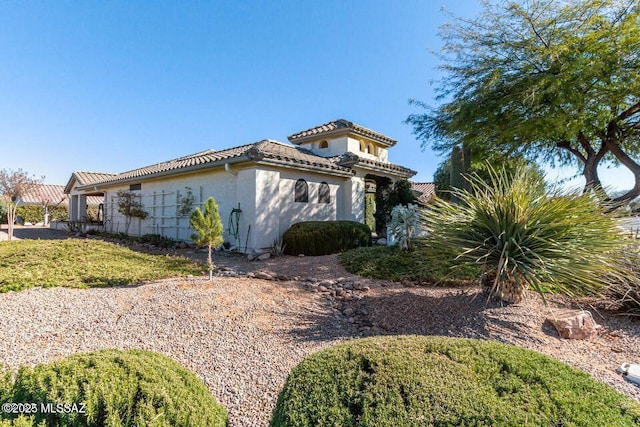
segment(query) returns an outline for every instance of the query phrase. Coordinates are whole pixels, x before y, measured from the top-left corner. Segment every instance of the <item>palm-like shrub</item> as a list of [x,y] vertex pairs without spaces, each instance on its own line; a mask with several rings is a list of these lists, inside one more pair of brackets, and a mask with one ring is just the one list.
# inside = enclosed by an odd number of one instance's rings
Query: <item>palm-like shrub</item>
[[611,254],[619,251],[625,242],[615,220],[606,214],[596,198],[589,194],[561,194],[557,191],[549,191],[536,173],[526,168],[518,168],[513,174],[503,171],[489,170],[490,180],[483,180],[477,175],[468,176],[472,188],[468,191],[453,190],[457,204],[437,200],[421,214],[424,228],[430,233],[429,243],[435,250],[454,254],[459,265],[471,264],[480,265],[483,272],[482,283],[490,293],[507,302],[519,302],[528,286],[539,292],[552,291],[567,294],[597,294],[603,289],[603,277],[616,273],[616,262]]

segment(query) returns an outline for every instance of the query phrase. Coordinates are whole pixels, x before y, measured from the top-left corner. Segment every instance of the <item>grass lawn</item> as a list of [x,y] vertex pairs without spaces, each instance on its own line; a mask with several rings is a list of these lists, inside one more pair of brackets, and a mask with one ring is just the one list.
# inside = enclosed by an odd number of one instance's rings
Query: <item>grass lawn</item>
[[376,279],[383,279],[395,281],[408,280],[433,283],[438,282],[449,285],[458,283],[462,284],[478,278],[480,274],[478,269],[473,267],[467,267],[451,270],[455,264],[452,256],[445,254],[434,254],[422,241],[414,241],[411,251],[402,251],[396,246],[385,246],[363,247],[348,251],[340,255],[340,261],[347,271],[353,274]]
[[205,270],[204,265],[182,258],[140,253],[114,244],[95,240],[67,239],[69,240],[25,240],[6,242],[0,242],[0,292],[25,289],[37,286],[47,287],[62,286],[83,288],[111,286],[164,278],[203,274]]

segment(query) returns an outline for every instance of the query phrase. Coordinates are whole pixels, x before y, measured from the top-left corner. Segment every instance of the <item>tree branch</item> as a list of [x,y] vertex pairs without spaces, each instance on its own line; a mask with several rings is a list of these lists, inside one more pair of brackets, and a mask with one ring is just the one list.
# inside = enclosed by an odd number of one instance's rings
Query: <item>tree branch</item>
[[626,110],[624,111],[618,116],[617,121],[622,121],[630,117],[639,112],[640,112],[640,102],[638,102]]
[[572,147],[571,146],[570,142],[566,140],[564,140],[556,143],[556,147],[567,150],[568,151],[575,155],[578,159],[584,163],[588,162],[587,161],[587,160],[583,153],[582,153],[578,150]]

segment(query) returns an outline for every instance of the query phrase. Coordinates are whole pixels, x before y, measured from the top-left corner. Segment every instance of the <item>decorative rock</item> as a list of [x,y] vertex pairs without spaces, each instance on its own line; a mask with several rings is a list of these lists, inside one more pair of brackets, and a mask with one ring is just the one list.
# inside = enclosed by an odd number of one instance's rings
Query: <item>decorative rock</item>
[[260,261],[268,260],[271,256],[271,254],[267,252],[265,253],[261,253],[263,254],[258,255],[257,259]]
[[252,261],[256,259],[256,254],[251,253],[250,252],[247,256],[248,261]]
[[349,317],[353,315],[354,311],[353,309],[349,307],[350,308],[346,308],[343,312],[345,316],[349,316]]
[[324,286],[321,285],[317,287],[318,291],[323,292],[325,292],[329,290]]
[[280,275],[280,273],[277,277],[278,280],[283,281],[289,281],[290,279],[289,277],[285,275]]
[[334,285],[335,283],[334,281],[330,280],[324,280],[320,282],[320,286],[322,286],[329,287]]
[[381,238],[376,241],[376,244],[381,245],[387,245],[387,239],[385,238]]
[[255,273],[255,278],[259,279],[268,280],[273,280],[273,276],[265,272],[259,272]]
[[597,325],[591,313],[585,310],[573,310],[567,309],[555,313],[553,317],[547,318],[554,326],[562,338],[567,339],[586,339],[595,338],[598,334],[599,325]]

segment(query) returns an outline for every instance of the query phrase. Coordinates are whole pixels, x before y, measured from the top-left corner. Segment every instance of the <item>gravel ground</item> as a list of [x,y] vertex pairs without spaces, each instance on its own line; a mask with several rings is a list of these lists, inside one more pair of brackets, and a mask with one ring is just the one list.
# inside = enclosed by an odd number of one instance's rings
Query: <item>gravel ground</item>
[[[75,353],[107,348],[142,348],[163,353],[195,372],[229,411],[230,426],[267,426],[277,397],[288,374],[306,355],[345,339],[366,335],[409,334],[467,337],[497,340],[536,350],[577,367],[633,398],[640,400],[640,389],[624,381],[614,370],[624,362],[640,363],[640,321],[619,317],[605,311],[597,312],[584,301],[576,305],[563,298],[551,298],[548,307],[533,293],[522,304],[504,307],[487,301],[474,289],[428,288],[361,279],[346,273],[335,256],[315,257],[284,257],[251,263],[243,257],[218,254],[215,259],[225,275],[242,277],[216,277],[212,283],[201,278],[157,281],[135,286],[83,290],[62,288],[30,290],[0,294],[0,363],[11,367],[47,362]],[[588,308],[603,328],[599,337],[591,341],[562,340],[545,320],[550,312],[565,307]],[[202,258],[202,253],[185,250],[184,254]],[[281,280],[265,280],[245,276],[257,276]]]
[[[308,354],[332,343],[334,338],[345,335],[336,328],[341,325],[331,315],[331,309],[319,294],[306,291],[292,284],[259,280],[217,278],[212,284],[203,279],[159,281],[138,286],[82,290],[62,288],[28,290],[0,295],[0,362],[12,367],[51,361],[70,354],[108,348],[142,348],[162,353],[178,361],[201,378],[220,402],[230,411],[230,426],[267,426],[278,393],[291,369]],[[309,312],[324,317],[322,325],[309,323]],[[304,330],[312,329],[312,337],[306,337]]]

